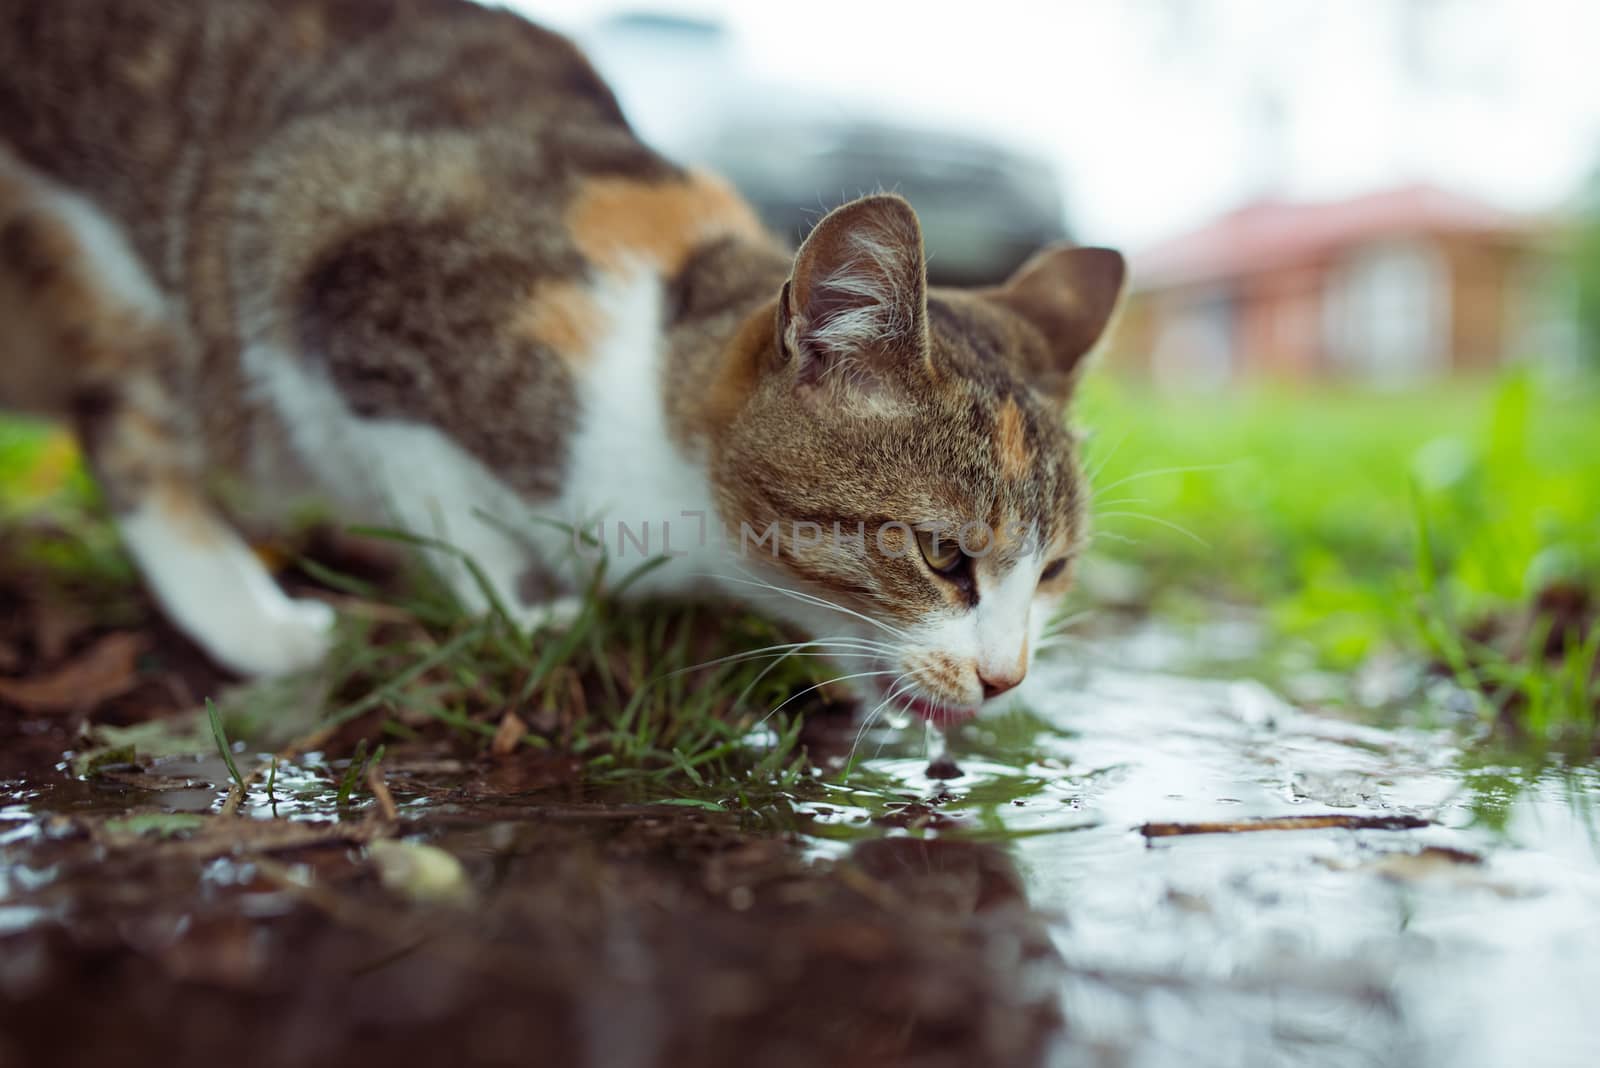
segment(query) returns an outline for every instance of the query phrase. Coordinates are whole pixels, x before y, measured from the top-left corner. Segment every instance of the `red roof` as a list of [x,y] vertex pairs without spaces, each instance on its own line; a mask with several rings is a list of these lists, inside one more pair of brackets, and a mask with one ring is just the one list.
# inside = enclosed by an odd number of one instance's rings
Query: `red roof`
[[1512,233],[1522,229],[1516,217],[1477,201],[1430,186],[1414,185],[1332,202],[1296,203],[1273,199],[1255,201],[1225,215],[1209,225],[1156,246],[1133,258],[1133,275],[1137,286],[1147,288],[1217,281],[1248,274],[1290,268],[1315,261],[1342,248],[1372,240],[1421,233]]

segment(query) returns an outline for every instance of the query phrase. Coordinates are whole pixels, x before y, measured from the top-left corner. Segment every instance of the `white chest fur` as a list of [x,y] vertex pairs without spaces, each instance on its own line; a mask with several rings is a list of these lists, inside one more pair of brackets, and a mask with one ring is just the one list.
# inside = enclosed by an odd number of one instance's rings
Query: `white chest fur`
[[[471,557],[492,580],[505,603],[514,605],[520,577],[536,562],[577,586],[586,583],[601,553],[574,536],[574,528],[600,538],[607,556],[606,580],[612,584],[655,557],[666,557],[630,587],[630,593],[662,595],[694,592],[707,572],[722,572],[729,565],[715,534],[714,506],[703,466],[681,453],[667,432],[662,385],[661,281],[650,270],[600,280],[593,294],[606,326],[593,350],[580,362],[579,409],[560,494],[549,500],[524,501],[501,479],[437,428],[409,422],[355,418],[331,383],[304,362],[264,348],[246,352],[246,368],[293,428],[294,446],[348,515],[444,540]],[[439,564],[469,606],[480,611],[488,606],[469,573],[457,562],[441,557]]]
[[[579,425],[571,444],[563,493],[542,514],[576,527],[602,543],[608,558],[608,578],[614,582],[655,557],[665,560],[638,579],[634,592],[653,594],[687,594],[702,585],[707,572],[721,571],[726,562],[718,540],[715,507],[704,463],[683,453],[668,431],[664,402],[661,282],[652,271],[642,271],[601,281],[595,295],[610,327],[581,372]],[[576,541],[568,535],[564,549],[573,551]]]

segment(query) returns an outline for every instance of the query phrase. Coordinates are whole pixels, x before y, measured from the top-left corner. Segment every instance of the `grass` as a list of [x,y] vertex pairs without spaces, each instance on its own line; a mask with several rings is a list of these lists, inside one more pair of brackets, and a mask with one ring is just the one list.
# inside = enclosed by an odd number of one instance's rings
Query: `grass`
[[[365,741],[450,737],[466,747],[488,747],[504,730],[509,714],[526,726],[499,744],[557,751],[577,758],[587,782],[631,782],[662,793],[672,784],[698,787],[714,782],[782,787],[797,780],[806,764],[798,745],[802,711],[826,700],[825,669],[822,659],[786,645],[794,639],[758,617],[703,605],[619,604],[591,593],[584,612],[566,630],[525,633],[486,588],[495,609],[481,618],[466,613],[443,585],[416,566],[398,595],[303,559],[299,568],[347,600],[339,640],[310,689],[303,680],[236,690],[208,711],[216,743],[238,782],[222,721],[259,741],[278,723],[300,723],[299,744],[346,752]],[[63,434],[39,424],[0,420],[0,518],[43,517],[44,536],[7,539],[11,565],[59,579],[65,596],[96,605],[116,605],[105,622],[133,626],[132,575]],[[366,531],[416,552],[453,550],[432,540],[388,531]],[[309,695],[318,707],[313,723],[297,708]],[[747,655],[767,646],[785,646],[769,656]]]
[[[686,782],[701,786],[708,780],[788,783],[800,774],[804,759],[795,746],[801,722],[797,714],[764,714],[793,694],[821,682],[820,662],[812,658],[744,655],[754,648],[783,644],[789,639],[758,618],[692,605],[627,605],[591,594],[579,618],[563,630],[525,633],[501,610],[477,618],[464,613],[443,588],[419,575],[410,585],[413,591],[380,620],[351,619],[322,671],[327,708],[310,735],[320,745],[338,734],[409,741],[442,728],[470,746],[552,750],[578,758],[586,781]],[[267,688],[244,692],[259,707],[235,710],[254,720],[274,718],[283,693]]]
[[[1261,610],[1280,650],[1346,675],[1377,652],[1392,651],[1436,662],[1479,702],[1484,717],[1537,737],[1595,737],[1597,628],[1560,634],[1533,615],[1522,628],[1485,625],[1519,617],[1540,591],[1561,583],[1600,592],[1600,392],[1593,383],[1548,386],[1523,373],[1492,380],[1462,380],[1405,393],[1266,387],[1202,396],[1165,394],[1103,378],[1090,385],[1080,403],[1080,422],[1093,430],[1086,457],[1097,487],[1096,556],[1138,569],[1155,612],[1182,619],[1207,619],[1222,599]],[[351,613],[321,681],[322,712],[309,737],[351,748],[359,737],[396,742],[442,732],[471,747],[517,745],[571,754],[590,780],[643,782],[658,790],[793,783],[804,771],[798,702],[767,720],[765,712],[822,681],[824,660],[804,655],[739,658],[739,652],[782,644],[790,638],[757,617],[696,605],[619,606],[597,596],[568,631],[523,634],[501,607],[482,618],[467,617],[438,584],[419,579],[399,599],[307,561],[303,568],[321,583],[382,612]],[[60,439],[33,426],[0,421],[0,516],[30,510],[82,517],[94,496]],[[78,521],[35,562],[125,585],[129,574],[103,524]],[[275,702],[305,698],[266,687],[228,704],[230,721],[276,718]],[[420,551],[450,551],[426,540],[373,531]]]
[[1486,715],[1509,718],[1534,734],[1571,729],[1592,738],[1597,690],[1592,671],[1595,638],[1576,637],[1554,657],[1531,651],[1539,623],[1530,622],[1531,642],[1512,649],[1477,638],[1488,622],[1524,613],[1539,593],[1561,582],[1600,593],[1600,390],[1594,382],[1542,383],[1524,372],[1492,380],[1462,380],[1389,395],[1338,389],[1261,388],[1208,396],[1173,395],[1103,380],[1090,387],[1080,408],[1082,422],[1093,429],[1087,460],[1098,488],[1096,553],[1143,569],[1157,610],[1182,618],[1206,617],[1218,598],[1263,608],[1280,647],[1306,651],[1318,667],[1346,672],[1380,651],[1396,649],[1437,660],[1482,701]]

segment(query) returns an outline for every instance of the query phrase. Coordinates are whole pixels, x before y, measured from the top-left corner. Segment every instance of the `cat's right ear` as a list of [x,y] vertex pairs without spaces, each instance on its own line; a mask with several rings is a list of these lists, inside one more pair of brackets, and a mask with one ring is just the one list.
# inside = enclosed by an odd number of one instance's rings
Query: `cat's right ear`
[[822,219],[802,244],[779,299],[776,323],[778,351],[802,384],[816,384],[838,379],[869,390],[883,384],[893,366],[928,358],[926,294],[927,288],[921,229],[911,205],[897,195],[879,193],[840,206]]
[[1035,387],[1064,403],[1073,391],[1087,355],[1110,326],[1125,286],[1127,270],[1123,255],[1111,249],[1074,247],[1063,244],[1049,247],[1033,256],[1003,286],[986,290],[982,294],[1028,319],[1042,334],[1049,348],[1044,364],[1029,368]]

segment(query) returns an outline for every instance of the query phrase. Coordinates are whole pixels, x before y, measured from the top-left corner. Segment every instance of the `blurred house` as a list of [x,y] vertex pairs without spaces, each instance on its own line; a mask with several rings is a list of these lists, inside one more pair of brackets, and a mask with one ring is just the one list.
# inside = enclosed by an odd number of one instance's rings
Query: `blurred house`
[[1395,386],[1448,373],[1493,367],[1535,343],[1547,317],[1539,302],[1554,286],[1551,262],[1542,249],[1542,229],[1523,219],[1430,186],[1414,185],[1335,202],[1295,203],[1271,199],[1254,202],[1133,258],[1134,293],[1119,330],[1113,359],[1163,380],[1213,384],[1250,376],[1337,377]]

